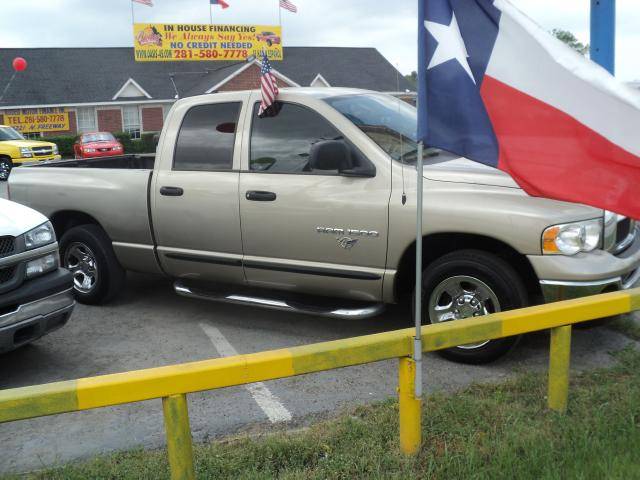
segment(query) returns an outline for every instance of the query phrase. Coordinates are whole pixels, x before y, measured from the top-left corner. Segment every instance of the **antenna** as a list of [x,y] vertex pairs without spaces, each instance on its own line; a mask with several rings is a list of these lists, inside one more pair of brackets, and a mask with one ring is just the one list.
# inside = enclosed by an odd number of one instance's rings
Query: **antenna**
[[[405,188],[404,165],[404,161],[403,154],[404,156],[403,145],[403,136],[399,131],[400,149],[401,175],[402,179],[402,205],[406,205],[407,197]],[[396,92],[400,92],[400,82],[399,78],[400,74],[399,68],[399,64],[396,64],[396,79],[397,85]],[[398,114],[400,114],[400,105],[398,102]],[[398,98],[397,101],[403,101]]]
[[175,93],[175,99],[179,99],[179,92],[176,85],[173,74],[170,74],[169,76],[173,86]]

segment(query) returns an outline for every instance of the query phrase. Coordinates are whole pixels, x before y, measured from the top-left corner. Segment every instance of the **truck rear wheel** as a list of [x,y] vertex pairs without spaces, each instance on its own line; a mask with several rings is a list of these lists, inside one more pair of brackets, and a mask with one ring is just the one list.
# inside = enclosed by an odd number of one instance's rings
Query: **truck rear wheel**
[[[432,324],[461,319],[471,318],[493,313],[525,307],[528,303],[526,290],[518,275],[509,264],[500,258],[487,252],[472,250],[464,250],[447,254],[431,264],[423,273],[423,324]],[[451,348],[438,352],[445,358],[462,363],[477,364],[490,362],[504,355],[516,344],[519,337],[510,337],[497,340],[489,340]]]
[[13,164],[10,158],[6,157],[0,157],[0,181],[7,181],[9,177],[11,171],[13,167]]
[[74,279],[74,293],[77,300],[81,303],[94,305],[107,303],[114,298],[123,286],[125,277],[125,271],[120,265],[113,250],[110,239],[100,226],[90,224],[73,227],[63,234],[60,241],[60,250],[63,267],[72,272]]

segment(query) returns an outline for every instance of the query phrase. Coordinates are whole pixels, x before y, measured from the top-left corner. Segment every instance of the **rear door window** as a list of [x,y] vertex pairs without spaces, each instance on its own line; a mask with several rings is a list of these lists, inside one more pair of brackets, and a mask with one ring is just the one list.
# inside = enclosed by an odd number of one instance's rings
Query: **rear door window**
[[185,114],[178,136],[174,157],[173,170],[182,171],[208,171],[233,170],[233,156],[237,124],[241,107],[241,102],[231,102],[202,105],[193,107]]

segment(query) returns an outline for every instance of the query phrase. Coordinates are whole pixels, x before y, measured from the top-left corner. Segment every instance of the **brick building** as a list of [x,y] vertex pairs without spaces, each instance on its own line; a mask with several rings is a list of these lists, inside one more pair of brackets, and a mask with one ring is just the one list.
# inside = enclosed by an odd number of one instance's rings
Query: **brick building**
[[[133,48],[53,48],[49,49],[0,49],[0,92],[12,74],[11,63],[16,56],[23,56],[29,63],[28,69],[18,75],[0,102],[0,125],[4,119],[4,114],[24,114],[49,111],[48,109],[63,109],[69,115],[69,129],[64,131],[35,132],[26,135],[32,137],[81,133],[95,130],[116,132],[127,131],[136,139],[144,132],[159,131],[170,108],[177,98],[216,92],[259,88],[260,62],[169,62],[135,63]],[[280,86],[350,87],[389,92],[405,92],[410,87],[402,75],[374,48],[284,47],[284,61],[273,61],[272,65]]]

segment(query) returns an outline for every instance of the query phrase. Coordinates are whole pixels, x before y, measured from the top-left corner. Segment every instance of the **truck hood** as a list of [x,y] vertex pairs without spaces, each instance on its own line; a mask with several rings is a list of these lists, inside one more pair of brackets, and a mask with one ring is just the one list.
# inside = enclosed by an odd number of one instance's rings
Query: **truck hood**
[[[502,187],[514,189],[521,189],[512,177],[506,173],[494,168],[457,156],[442,151],[439,155],[424,160],[424,177],[430,180],[446,182],[472,184]],[[536,198],[536,204],[541,208],[547,208],[559,216],[551,220],[561,223],[565,221],[574,221],[602,216],[603,210],[590,206],[545,198]]]
[[30,140],[7,140],[5,141],[0,141],[0,146],[6,146],[18,148],[23,147],[27,147],[31,148],[36,147],[52,147],[56,144],[49,142]]
[[424,177],[432,180],[459,183],[468,183],[513,188],[520,188],[510,175],[499,170],[467,159],[442,152],[437,156],[425,160],[424,167]]
[[0,236],[11,236],[15,237],[23,234],[47,221],[47,217],[32,209],[17,203],[4,199],[0,199]]

